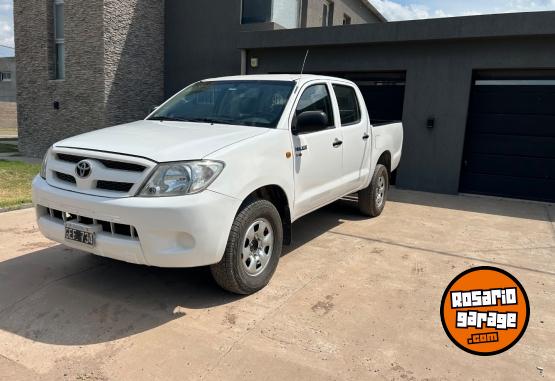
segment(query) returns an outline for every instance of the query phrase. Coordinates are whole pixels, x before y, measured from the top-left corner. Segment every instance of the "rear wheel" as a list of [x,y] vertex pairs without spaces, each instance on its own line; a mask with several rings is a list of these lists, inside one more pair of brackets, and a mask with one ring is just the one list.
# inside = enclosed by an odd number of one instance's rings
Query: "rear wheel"
[[234,220],[224,255],[219,263],[211,266],[211,272],[216,282],[223,288],[231,292],[239,294],[252,294],[263,288],[268,284],[276,269],[282,250],[283,232],[281,218],[275,206],[267,200],[253,200],[242,208]]
[[372,217],[377,217],[382,213],[386,203],[389,186],[389,175],[387,169],[384,165],[378,164],[376,167],[374,174],[369,186],[358,193],[359,210],[365,215]]

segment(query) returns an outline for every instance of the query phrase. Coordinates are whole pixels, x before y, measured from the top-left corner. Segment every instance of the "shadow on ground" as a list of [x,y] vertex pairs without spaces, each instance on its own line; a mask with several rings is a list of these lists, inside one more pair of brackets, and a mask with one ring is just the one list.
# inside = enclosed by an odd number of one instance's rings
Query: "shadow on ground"
[[[234,302],[242,297],[223,291],[213,282],[208,268],[182,269],[162,269],[128,264],[94,256],[80,251],[59,245],[16,257],[0,263],[0,329],[10,332],[34,341],[59,345],[84,345],[111,341],[146,331],[183,316],[187,309],[205,309]],[[354,203],[346,201],[340,201],[295,222],[293,244],[284,248],[284,256],[340,224],[342,220],[360,219]]]
[[413,191],[391,189],[389,197],[390,201],[431,207],[464,211],[478,213],[536,220],[549,222],[553,222],[555,209],[552,204],[521,201],[522,200],[498,199],[491,197],[484,198],[478,196],[450,195],[426,193]]
[[340,225],[345,221],[358,221],[368,219],[368,217],[362,216],[359,211],[356,198],[349,196],[331,204],[296,221],[293,225],[293,229],[292,244],[284,247],[282,256],[286,255],[310,241]]

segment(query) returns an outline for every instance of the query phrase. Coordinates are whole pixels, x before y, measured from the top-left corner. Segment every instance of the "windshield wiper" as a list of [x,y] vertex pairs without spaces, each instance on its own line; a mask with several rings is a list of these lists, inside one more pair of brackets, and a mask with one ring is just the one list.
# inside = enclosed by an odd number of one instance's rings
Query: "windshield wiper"
[[176,121],[185,122],[189,120],[179,118],[164,116],[155,116],[150,118],[147,120],[164,121]]
[[199,123],[222,124],[227,124],[232,125],[237,124],[232,120],[227,120],[211,118],[190,118],[188,119],[184,118],[180,118],[165,116],[153,116],[147,120],[166,121],[173,121],[186,122]]
[[237,124],[230,120],[226,120],[210,118],[193,118],[185,120],[189,122],[200,123],[220,124],[231,124],[229,125],[235,124]]

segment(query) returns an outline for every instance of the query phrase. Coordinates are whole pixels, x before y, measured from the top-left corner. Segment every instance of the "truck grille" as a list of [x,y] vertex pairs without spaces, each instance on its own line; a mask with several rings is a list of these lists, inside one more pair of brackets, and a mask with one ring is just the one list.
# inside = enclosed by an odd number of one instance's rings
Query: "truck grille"
[[109,233],[114,236],[118,236],[127,237],[134,240],[139,240],[139,236],[135,227],[130,225],[115,223],[103,220],[99,220],[89,217],[69,213],[59,210],[38,205],[44,212],[47,215],[53,220],[57,220],[61,223],[69,222],[71,221],[80,223],[86,225],[101,225],[103,232]]
[[102,181],[102,180],[97,182],[97,186],[95,186],[99,189],[109,190],[117,192],[128,192],[132,188],[134,184],[132,183],[115,182],[111,181]]
[[[101,159],[95,159],[103,164],[107,168],[135,172],[143,172],[147,167],[140,165],[131,163],[114,161]],[[86,159],[90,159],[89,157],[66,154],[62,154],[57,154],[57,158],[62,161],[73,163],[77,163],[81,161]]]
[[[99,152],[73,148],[55,147],[47,163],[47,182],[59,188],[104,197],[131,197],[137,194],[141,186],[157,163],[147,159],[120,154]],[[77,164],[85,160],[89,165],[89,172],[83,175],[77,168]]]
[[68,183],[75,184],[76,184],[76,180],[74,176],[68,175],[64,173],[59,172],[55,172],[56,177],[60,180]]

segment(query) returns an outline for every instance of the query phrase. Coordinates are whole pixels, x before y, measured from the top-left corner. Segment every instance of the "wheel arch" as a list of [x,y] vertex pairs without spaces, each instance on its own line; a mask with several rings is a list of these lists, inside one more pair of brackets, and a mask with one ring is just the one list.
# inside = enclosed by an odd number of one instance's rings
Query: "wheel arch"
[[240,211],[244,206],[245,204],[253,200],[258,200],[262,199],[270,202],[275,206],[279,213],[282,221],[283,233],[283,244],[288,245],[291,243],[292,237],[292,233],[291,212],[287,195],[283,188],[278,185],[271,184],[269,185],[262,186],[251,192],[243,201],[239,209]]
[[392,157],[391,152],[386,150],[387,151],[382,152],[378,159],[377,164],[380,164],[385,166],[387,170],[389,175],[391,176],[392,168]]

